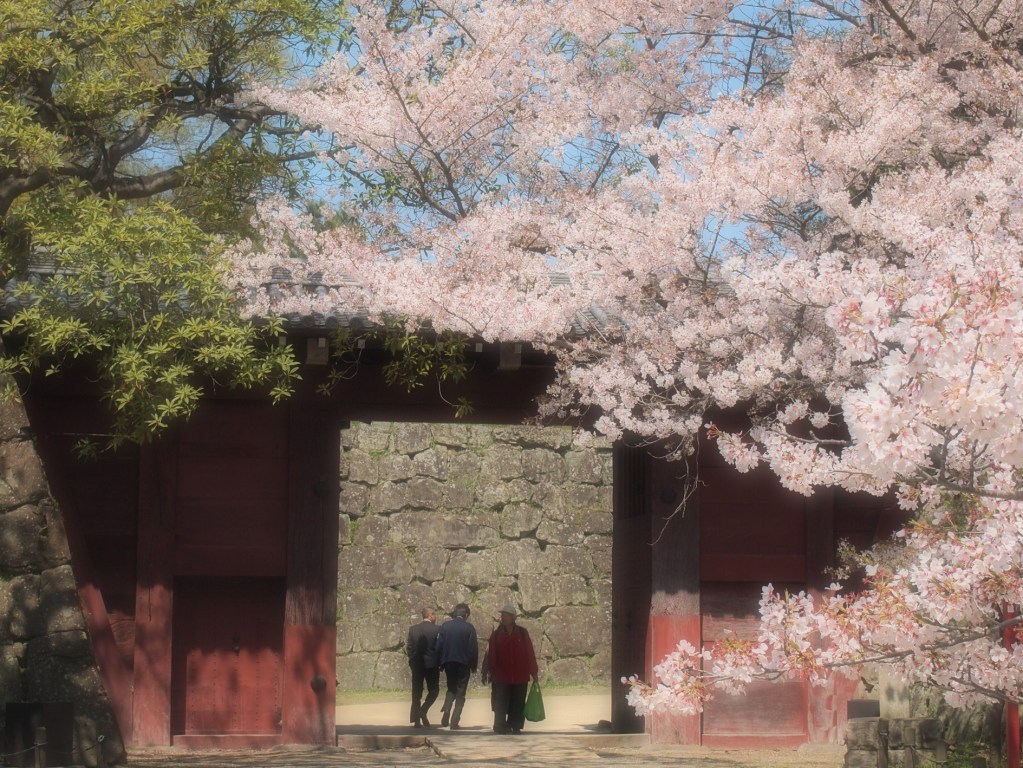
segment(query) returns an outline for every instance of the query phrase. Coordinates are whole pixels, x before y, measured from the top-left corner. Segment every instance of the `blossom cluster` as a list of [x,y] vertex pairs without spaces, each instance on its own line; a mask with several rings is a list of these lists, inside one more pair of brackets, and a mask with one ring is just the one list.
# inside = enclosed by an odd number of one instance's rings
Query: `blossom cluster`
[[[392,3],[364,2],[355,20],[350,45],[299,88],[255,87],[249,96],[296,115],[334,137],[343,186],[337,227],[316,227],[287,201],[267,201],[255,222],[259,237],[235,247],[233,280],[252,314],[343,312],[357,302],[372,316],[399,315],[486,340],[525,341],[557,353],[558,376],[539,409],[549,419],[591,415],[600,433],[670,442],[683,452],[707,433],[741,472],[766,463],[786,487],[807,495],[826,485],[879,495],[893,490],[917,522],[903,534],[904,565],[876,571],[857,595],[836,591],[822,600],[765,593],[761,639],[713,653],[682,648],[657,669],[661,682],[633,687],[635,705],[683,712],[716,687],[733,687],[761,672],[809,675],[870,660],[889,661],[910,678],[940,683],[958,704],[980,696],[1018,697],[1020,646],[1001,647],[1002,606],[1019,606],[1023,440],[1023,51],[1018,30],[1023,0],[946,0],[845,3],[798,0],[749,8],[726,2],[437,0],[398,20]],[[709,422],[712,408],[745,408],[752,428],[727,434]]]
[[942,513],[901,532],[905,547],[897,560],[868,566],[866,587],[858,593],[843,593],[837,583],[819,600],[804,592],[794,595],[778,593],[769,585],[764,588],[760,605],[761,623],[758,637],[751,640],[729,640],[698,652],[684,641],[665,661],[653,668],[654,682],[648,685],[637,678],[627,679],[629,697],[640,713],[663,710],[681,713],[696,713],[715,691],[740,692],[753,680],[792,677],[823,685],[834,674],[857,674],[861,664],[882,663],[903,680],[940,686],[951,705],[963,707],[990,700],[1020,701],[1023,690],[1023,647],[1018,638],[1019,613],[1007,607],[1023,604],[1023,512],[1016,503],[996,502]]

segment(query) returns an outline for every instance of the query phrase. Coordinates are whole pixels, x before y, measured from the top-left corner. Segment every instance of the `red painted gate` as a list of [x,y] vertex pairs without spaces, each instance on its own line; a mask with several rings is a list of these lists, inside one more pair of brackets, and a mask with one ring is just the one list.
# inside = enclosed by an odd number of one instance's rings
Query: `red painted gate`
[[[703,646],[707,648],[729,637],[755,640],[759,627],[759,602],[762,585],[772,582],[776,589],[802,590],[808,579],[806,515],[806,499],[783,489],[764,468],[743,477],[729,467],[701,466],[700,582]],[[753,682],[743,696],[719,695],[707,702],[703,715],[702,743],[709,746],[735,747],[756,746],[791,747],[810,741],[808,713],[809,691],[805,681]]]
[[285,585],[284,579],[187,577],[175,579],[173,651],[171,697],[171,727],[173,735],[230,734],[272,735],[280,733]]

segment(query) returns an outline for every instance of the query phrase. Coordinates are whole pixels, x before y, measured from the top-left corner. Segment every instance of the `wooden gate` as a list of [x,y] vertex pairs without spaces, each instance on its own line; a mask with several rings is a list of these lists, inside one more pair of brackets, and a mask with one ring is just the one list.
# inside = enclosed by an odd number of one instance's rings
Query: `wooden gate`
[[175,597],[171,701],[172,709],[171,726],[173,735],[230,734],[279,734],[281,727],[281,702],[285,584],[284,579],[184,577],[175,580]]
[[[808,578],[805,499],[782,488],[775,478],[763,468],[743,476],[730,467],[703,466],[701,470],[700,584],[703,646],[707,648],[728,637],[755,639],[759,628],[759,603],[762,586],[771,582],[777,590],[803,590]],[[709,746],[754,746],[787,747],[809,742],[808,687],[804,680],[751,683],[744,696],[719,695],[708,701],[704,709],[702,743]]]

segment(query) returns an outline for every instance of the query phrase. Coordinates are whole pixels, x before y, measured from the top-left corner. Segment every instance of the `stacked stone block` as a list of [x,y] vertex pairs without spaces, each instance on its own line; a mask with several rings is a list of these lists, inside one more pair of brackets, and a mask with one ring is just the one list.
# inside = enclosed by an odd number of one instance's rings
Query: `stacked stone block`
[[[24,410],[17,402],[0,403],[0,703],[71,703],[74,709],[72,755],[49,754],[49,764],[99,764],[101,748],[106,762],[124,759],[123,745],[92,652],[61,519],[49,492],[42,465],[34,446]],[[14,745],[6,744],[6,706],[0,708],[0,754],[9,755]],[[6,764],[16,764],[22,757],[11,756]]]
[[469,603],[481,643],[481,656],[501,606],[511,601],[520,611],[519,622],[531,632],[544,680],[567,684],[607,684],[610,675],[611,457],[609,446],[584,448],[574,443],[571,429],[458,425],[374,423],[353,425],[342,434],[341,519],[339,549],[338,686],[344,690],[405,688],[408,676],[403,644],[409,624],[417,620],[422,606],[436,606],[441,618],[457,602]]

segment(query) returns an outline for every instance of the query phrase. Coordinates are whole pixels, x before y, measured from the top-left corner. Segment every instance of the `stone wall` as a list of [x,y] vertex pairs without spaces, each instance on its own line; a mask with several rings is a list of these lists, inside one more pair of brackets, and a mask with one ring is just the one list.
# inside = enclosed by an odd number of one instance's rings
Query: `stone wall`
[[457,602],[469,603],[483,652],[501,606],[511,601],[520,611],[519,623],[529,630],[536,648],[542,681],[566,684],[607,684],[610,678],[611,456],[609,447],[580,448],[568,428],[544,428],[375,423],[353,425],[342,434],[341,532],[339,546],[338,685],[341,690],[405,688],[409,678],[403,645],[409,624],[418,621],[422,606],[436,606],[440,622]]
[[[69,703],[73,705],[73,754],[57,754],[52,748],[47,756],[48,764],[98,764],[99,748],[110,763],[124,759],[123,745],[92,652],[60,516],[50,496],[42,465],[33,443],[23,407],[15,403],[0,404],[0,702]],[[0,713],[0,754],[9,755],[14,746],[6,743],[6,705]]]

